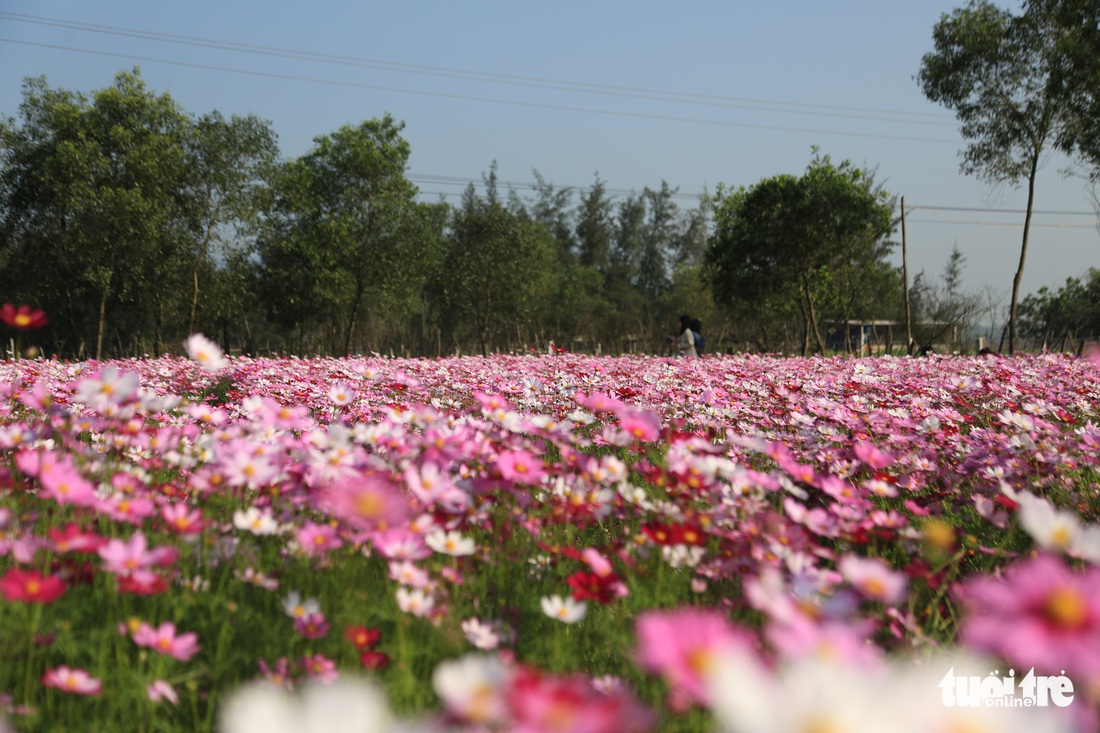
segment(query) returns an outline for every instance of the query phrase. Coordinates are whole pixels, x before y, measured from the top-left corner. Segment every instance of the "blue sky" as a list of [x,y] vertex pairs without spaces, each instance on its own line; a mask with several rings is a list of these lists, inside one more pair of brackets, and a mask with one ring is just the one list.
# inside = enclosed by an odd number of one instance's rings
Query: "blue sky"
[[[810,161],[814,144],[830,157],[876,168],[879,181],[907,200],[910,271],[939,276],[955,244],[966,257],[964,281],[971,291],[986,289],[1007,299],[1020,251],[1023,213],[952,210],[944,207],[1023,210],[1027,190],[993,186],[959,174],[959,129],[951,113],[923,99],[914,79],[922,55],[931,49],[931,26],[960,3],[948,0],[772,0],[768,2],[535,2],[318,0],[308,3],[193,0],[187,3],[7,0],[0,8],[0,115],[17,116],[24,77],[45,75],[50,86],[87,92],[110,85],[115,72],[137,65],[150,88],[168,92],[190,113],[254,114],[272,122],[285,157],[305,153],[314,137],[387,112],[406,123],[405,136],[412,148],[409,171],[424,193],[457,196],[467,179],[479,180],[495,159],[501,181],[532,182],[534,169],[555,186],[587,188],[598,174],[613,191],[640,191],[666,181],[685,195],[680,205],[694,206],[691,196],[722,183],[745,186],[779,173],[800,173]],[[1078,213],[1036,215],[1022,288],[1025,294],[1100,265],[1100,240],[1093,205],[1082,180],[1059,175],[1068,162],[1056,157],[1047,162],[1038,180],[1036,210]]]

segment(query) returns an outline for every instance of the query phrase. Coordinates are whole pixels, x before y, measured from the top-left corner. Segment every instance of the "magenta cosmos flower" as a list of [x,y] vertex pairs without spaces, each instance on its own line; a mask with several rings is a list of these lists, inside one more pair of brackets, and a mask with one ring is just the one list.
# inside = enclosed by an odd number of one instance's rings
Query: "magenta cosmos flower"
[[1043,555],[1011,567],[1003,580],[984,576],[969,581],[959,594],[968,614],[962,629],[962,640],[971,647],[993,653],[1022,668],[1055,673],[1065,670],[1068,674],[1094,678],[1100,675],[1100,569],[1090,566],[1085,573],[1075,573],[1059,559],[1050,555]]

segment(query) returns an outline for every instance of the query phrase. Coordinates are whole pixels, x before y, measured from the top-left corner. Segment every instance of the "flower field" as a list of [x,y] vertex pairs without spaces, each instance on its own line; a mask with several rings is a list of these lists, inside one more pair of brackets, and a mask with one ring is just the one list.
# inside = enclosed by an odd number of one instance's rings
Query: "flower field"
[[202,337],[191,337],[192,357],[74,364],[25,359],[0,364],[0,731],[192,732],[437,731],[605,732],[1094,731],[1100,699],[1100,541],[1098,475],[1100,366],[1068,356],[787,359],[753,356],[682,359],[572,355],[441,359],[228,359]]

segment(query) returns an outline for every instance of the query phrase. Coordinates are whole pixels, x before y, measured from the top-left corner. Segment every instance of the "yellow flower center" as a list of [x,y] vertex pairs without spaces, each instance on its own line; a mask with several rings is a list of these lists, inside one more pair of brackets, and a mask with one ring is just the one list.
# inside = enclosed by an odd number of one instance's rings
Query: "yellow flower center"
[[1044,610],[1047,616],[1056,626],[1072,629],[1081,628],[1088,618],[1088,610],[1085,600],[1074,588],[1064,587],[1056,590],[1049,596],[1044,606]]

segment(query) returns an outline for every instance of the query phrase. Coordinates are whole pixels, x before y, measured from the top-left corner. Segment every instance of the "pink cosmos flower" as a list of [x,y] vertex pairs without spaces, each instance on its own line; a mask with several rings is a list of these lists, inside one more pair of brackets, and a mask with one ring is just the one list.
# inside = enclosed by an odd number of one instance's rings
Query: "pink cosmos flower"
[[1092,679],[1100,678],[1100,569],[1090,565],[1083,573],[1075,573],[1054,555],[1042,555],[1010,567],[1003,579],[982,576],[969,580],[958,594],[967,612],[960,638],[974,648],[996,654],[1021,668],[1056,674],[1065,669],[1070,676]]
[[197,634],[190,632],[177,636],[175,624],[171,622],[165,622],[155,629],[148,624],[142,622],[132,636],[133,641],[140,646],[149,647],[160,653],[182,661],[188,661],[198,652],[200,648],[197,642]]
[[387,479],[374,472],[358,474],[352,477],[334,482],[325,490],[325,503],[333,515],[360,529],[385,529],[402,524],[409,512],[409,502]]
[[893,572],[884,561],[874,558],[863,558],[853,555],[845,555],[838,563],[838,569],[846,581],[850,583],[868,599],[893,606],[903,600],[907,592],[908,580],[904,573]]
[[307,520],[305,524],[297,533],[296,540],[302,552],[307,556],[324,556],[327,552],[338,549],[343,546],[343,542],[337,535],[335,528],[327,524],[318,524]]
[[137,532],[127,541],[116,539],[111,539],[104,545],[98,548],[97,553],[104,563],[103,570],[121,576],[139,576],[146,579],[153,574],[150,570],[158,558],[148,550],[147,540],[141,532]]
[[86,532],[78,525],[70,522],[63,530],[55,527],[49,528],[48,534],[52,547],[52,551],[61,554],[72,552],[77,553],[93,553],[107,541],[93,532]]
[[299,617],[294,618],[293,623],[295,630],[303,637],[309,639],[318,639],[326,636],[330,627],[330,625],[321,612],[312,612]]
[[853,444],[853,451],[857,459],[872,469],[878,470],[886,467],[894,462],[894,458],[888,454],[880,450],[871,443],[860,441]]
[[498,457],[496,466],[505,480],[537,485],[545,474],[545,467],[541,460],[529,452],[524,450],[504,451]]
[[101,693],[101,681],[97,678],[90,676],[84,669],[72,669],[65,665],[61,665],[56,668],[47,669],[42,677],[42,684],[48,687],[52,687],[74,695],[97,696]]
[[146,693],[148,698],[153,702],[158,702],[166,700],[175,706],[178,702],[178,694],[172,685],[165,681],[158,679],[146,686]]
[[635,441],[650,442],[657,440],[660,434],[660,421],[656,414],[648,411],[629,409],[620,409],[618,413],[620,427],[623,432],[629,434]]
[[124,372],[112,365],[106,367],[99,375],[86,378],[77,383],[77,388],[73,398],[74,402],[83,403],[93,410],[102,411],[118,407],[136,398],[140,385],[140,375],[133,371]]
[[626,688],[599,693],[588,679],[580,676],[560,677],[540,674],[530,669],[521,668],[515,671],[506,692],[508,708],[514,723],[509,729],[515,733],[541,733],[549,731],[560,731],[572,733],[640,733],[651,729],[654,723],[654,716]]
[[340,677],[334,661],[327,658],[320,654],[306,654],[301,660],[301,666],[305,671],[308,678],[316,681],[322,684],[328,684],[335,681]]
[[161,510],[161,517],[173,532],[184,535],[193,535],[201,533],[206,525],[200,510],[192,508],[184,503],[166,504]]
[[645,668],[662,676],[668,684],[675,699],[687,702],[709,703],[707,675],[715,668],[718,658],[732,648],[752,649],[753,639],[745,632],[733,626],[725,615],[717,611],[694,608],[684,608],[676,611],[648,611],[642,614],[636,625],[638,641],[637,661]]
[[38,476],[43,488],[43,495],[52,498],[61,506],[68,504],[80,506],[93,506],[96,502],[95,488],[92,483],[84,479],[68,457],[59,457],[47,451],[41,457]]
[[429,557],[434,553],[424,542],[422,535],[405,528],[392,528],[383,531],[375,532],[370,535],[370,540],[376,550],[385,558],[393,560],[421,560]]

